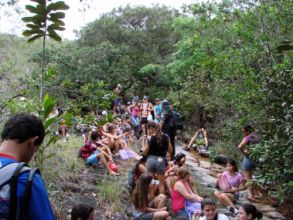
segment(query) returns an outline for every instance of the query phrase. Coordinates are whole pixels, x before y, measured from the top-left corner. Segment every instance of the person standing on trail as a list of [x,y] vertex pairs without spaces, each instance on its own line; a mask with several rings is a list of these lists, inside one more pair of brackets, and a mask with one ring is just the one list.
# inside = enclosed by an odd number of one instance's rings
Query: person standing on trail
[[[0,182],[7,178],[7,184],[3,183],[0,187],[0,219],[10,219],[49,220],[53,220],[55,219],[48,197],[44,183],[38,171],[34,168],[31,169],[26,166],[31,160],[44,139],[45,131],[42,121],[35,115],[27,113],[20,113],[11,117],[5,124],[1,134],[2,142],[0,146]],[[32,180],[31,185],[29,184],[28,180],[29,176]],[[14,164],[17,166],[13,168]]]
[[[249,145],[258,143],[258,139],[253,131],[253,130],[252,126],[248,125],[245,125],[242,129],[242,130],[244,137],[241,142],[238,146],[238,148],[244,156],[243,161],[243,168],[245,177],[248,182],[251,181],[252,181],[252,177],[254,166],[253,162],[249,155],[250,153],[249,149]],[[250,193],[250,195],[246,198],[252,202],[255,202],[255,189],[252,188],[254,187],[249,187],[248,189]]]
[[141,124],[141,128],[143,132],[144,135],[148,134],[147,133],[146,123],[148,122],[148,118],[151,113],[152,110],[153,112],[153,106],[148,100],[148,96],[144,96],[143,98],[143,102],[141,104],[140,109],[141,121],[140,119]]
[[156,123],[160,123],[161,116],[162,112],[162,107],[161,102],[159,98],[156,98],[155,101],[156,105],[154,107],[154,111],[155,121]]
[[138,102],[133,103],[135,104],[129,106],[128,109],[129,112],[131,116],[131,125],[133,126],[134,132],[135,135],[137,139],[139,139],[140,133],[140,125],[139,118],[140,108]]
[[159,181],[159,189],[160,193],[164,194],[165,192],[165,179],[166,161],[166,156],[167,152],[172,153],[172,148],[168,135],[162,133],[159,124],[158,124],[153,121],[152,121],[148,123],[150,136],[144,136],[143,139],[143,155],[147,156],[147,171],[152,174],[154,179],[157,177]]
[[175,114],[174,116],[173,112],[170,107],[170,103],[166,100],[163,100],[162,103],[162,117],[160,123],[161,128],[162,132],[168,135],[170,139],[170,140],[173,150],[171,155],[172,157],[173,158],[175,154],[175,139],[177,128]]

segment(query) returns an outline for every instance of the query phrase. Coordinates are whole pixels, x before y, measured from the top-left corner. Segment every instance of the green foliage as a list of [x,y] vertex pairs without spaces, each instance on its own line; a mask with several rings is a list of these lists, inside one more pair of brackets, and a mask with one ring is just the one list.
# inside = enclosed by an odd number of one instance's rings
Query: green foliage
[[66,10],[70,7],[62,1],[54,2],[47,4],[47,0],[40,0],[38,1],[32,1],[37,3],[37,6],[27,5],[25,6],[26,10],[35,15],[28,17],[23,17],[22,20],[28,25],[26,25],[28,29],[23,32],[23,36],[29,37],[28,42],[34,41],[39,38],[48,36],[53,39],[57,41],[61,41],[61,37],[55,31],[61,31],[66,29],[62,26],[66,26],[62,20],[65,16],[65,13],[58,11],[62,10]]

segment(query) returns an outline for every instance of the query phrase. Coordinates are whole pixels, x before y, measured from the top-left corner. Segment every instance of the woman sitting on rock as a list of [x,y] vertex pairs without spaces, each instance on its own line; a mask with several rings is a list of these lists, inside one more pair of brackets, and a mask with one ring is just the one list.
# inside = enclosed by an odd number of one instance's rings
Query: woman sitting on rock
[[236,214],[237,210],[236,210],[233,202],[235,202],[239,197],[239,191],[244,190],[245,188],[245,180],[242,174],[238,172],[238,169],[236,163],[233,159],[228,159],[226,166],[226,171],[221,174],[218,175],[218,178],[216,183],[217,189],[214,194],[217,199],[226,207],[227,207],[229,211],[235,214]]
[[198,208],[200,211],[200,202],[202,201],[202,197],[196,194],[196,193],[192,186],[191,181],[191,177],[189,172],[186,167],[182,167],[178,169],[178,178],[174,185],[174,187],[172,187],[171,196],[171,204],[172,210],[175,215],[176,219],[189,219],[189,215],[185,209],[185,204],[186,200],[188,200],[194,203],[197,203]]
[[165,210],[167,210],[166,203],[166,197],[164,194],[160,194],[152,200],[149,199],[149,196],[150,188],[152,180],[152,176],[146,173],[143,173],[139,178],[138,180],[132,196],[132,202],[134,206],[135,210],[133,214],[137,219],[150,219],[148,220],[155,219],[166,219],[169,215],[169,213]]

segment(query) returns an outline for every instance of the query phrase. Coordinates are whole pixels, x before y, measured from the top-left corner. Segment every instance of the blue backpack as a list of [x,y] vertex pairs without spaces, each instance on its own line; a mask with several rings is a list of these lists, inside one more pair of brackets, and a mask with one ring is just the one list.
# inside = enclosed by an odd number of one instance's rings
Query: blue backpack
[[[21,162],[22,163],[12,163],[7,165],[0,168],[0,219],[15,220],[29,220],[28,214],[31,196],[31,192],[32,182],[34,176],[36,172],[39,173],[38,168],[29,168],[25,163]],[[18,207],[17,198],[17,188],[18,176],[25,172],[29,172],[29,176],[26,184],[24,194],[21,199],[21,207]]]

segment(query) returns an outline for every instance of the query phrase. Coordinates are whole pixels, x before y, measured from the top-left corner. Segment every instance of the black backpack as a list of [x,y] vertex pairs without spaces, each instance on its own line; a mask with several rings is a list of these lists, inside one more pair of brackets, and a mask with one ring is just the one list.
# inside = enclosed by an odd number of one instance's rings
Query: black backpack
[[173,111],[173,114],[175,118],[176,124],[176,128],[179,129],[183,129],[183,125],[182,118],[181,114],[179,112]]
[[[9,203],[8,220],[17,220],[15,219],[29,220],[28,214],[31,196],[31,189],[34,176],[36,172],[39,174],[38,168],[29,168],[25,163],[21,162],[22,163],[12,163],[7,165],[0,168],[0,188],[1,196],[5,197],[5,199],[9,199]],[[18,176],[25,172],[29,172],[29,176],[26,184],[24,193],[21,198],[21,202],[22,206],[18,208],[17,197],[17,184]]]

